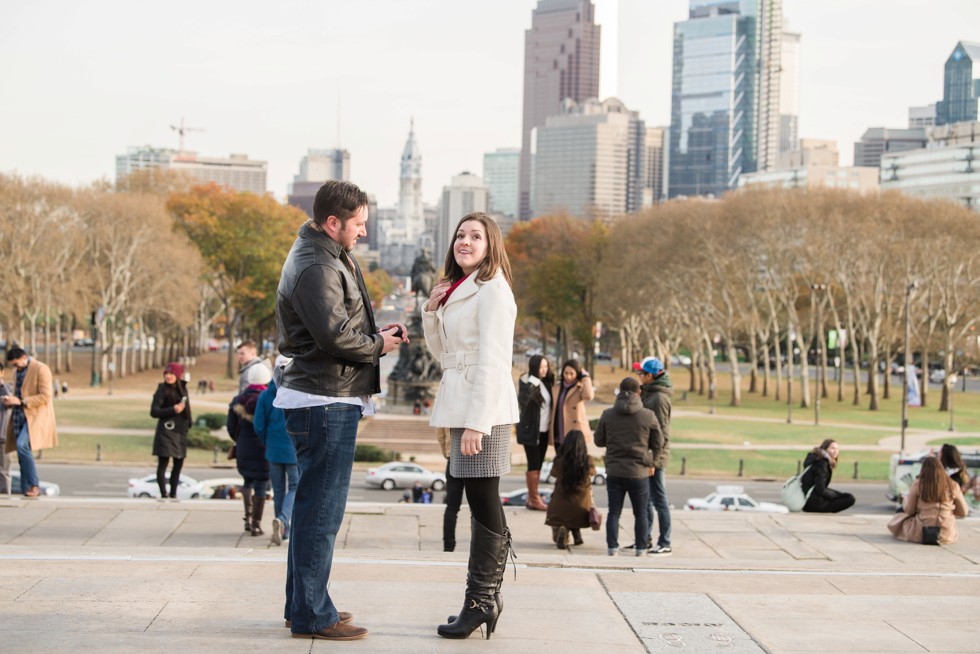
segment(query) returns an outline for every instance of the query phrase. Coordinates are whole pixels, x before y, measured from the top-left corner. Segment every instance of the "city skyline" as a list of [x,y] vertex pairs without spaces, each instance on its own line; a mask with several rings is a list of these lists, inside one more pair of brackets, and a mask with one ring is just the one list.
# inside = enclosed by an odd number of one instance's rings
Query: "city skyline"
[[[452,177],[466,170],[481,176],[484,153],[520,145],[524,40],[537,0],[506,0],[490,4],[432,0],[421,6],[392,0],[339,0],[326,6],[284,1],[270,15],[267,4],[173,2],[162,8],[106,0],[84,6],[66,2],[4,4],[0,9],[0,172],[39,176],[74,185],[114,176],[115,156],[133,146],[177,148],[179,136],[169,128],[181,120],[207,131],[187,133],[185,148],[210,157],[242,153],[268,163],[268,190],[283,200],[307,150],[340,147],[350,151],[350,178],[388,207],[397,204],[400,156],[412,117],[423,158],[423,200],[433,205]],[[784,27],[801,34],[799,137],[837,140],[843,165],[849,165],[854,142],[870,127],[906,128],[909,108],[942,99],[944,64],[958,41],[980,41],[980,2],[943,0],[930,9],[943,11],[943,21],[924,20],[921,4],[912,0],[825,1],[783,0]],[[651,127],[670,124],[672,25],[687,18],[688,0],[596,0],[597,23],[602,27],[600,100],[614,94]]]

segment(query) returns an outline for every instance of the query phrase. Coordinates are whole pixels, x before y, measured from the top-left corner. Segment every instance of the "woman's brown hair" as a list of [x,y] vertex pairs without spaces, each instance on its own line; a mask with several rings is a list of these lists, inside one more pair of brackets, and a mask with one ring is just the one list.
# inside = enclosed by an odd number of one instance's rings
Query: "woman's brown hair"
[[[825,452],[829,455],[828,449],[832,443],[833,444],[837,442],[835,439],[827,438],[817,447],[812,450],[811,453],[822,456],[821,451]],[[835,469],[837,464],[837,459],[836,457],[830,460],[831,469]]]
[[920,485],[919,494],[919,499],[924,502],[940,502],[952,500],[951,481],[939,459],[931,456],[925,459],[918,477]]
[[486,282],[495,277],[498,271],[502,271],[508,284],[512,286],[512,280],[510,264],[504,245],[504,240],[498,225],[493,219],[483,212],[473,212],[461,218],[452,234],[452,241],[447,252],[443,270],[445,277],[452,283],[456,283],[466,275],[455,259],[453,244],[460,228],[465,222],[472,221],[478,222],[483,226],[487,240],[487,252],[477,269],[475,279]]

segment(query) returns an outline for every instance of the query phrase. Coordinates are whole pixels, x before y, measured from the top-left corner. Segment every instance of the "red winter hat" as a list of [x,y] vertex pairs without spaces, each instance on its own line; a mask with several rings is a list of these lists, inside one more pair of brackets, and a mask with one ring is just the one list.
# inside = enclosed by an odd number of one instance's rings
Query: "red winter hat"
[[164,374],[168,373],[172,373],[179,379],[183,378],[184,371],[183,366],[176,362],[170,362],[165,366],[164,370]]

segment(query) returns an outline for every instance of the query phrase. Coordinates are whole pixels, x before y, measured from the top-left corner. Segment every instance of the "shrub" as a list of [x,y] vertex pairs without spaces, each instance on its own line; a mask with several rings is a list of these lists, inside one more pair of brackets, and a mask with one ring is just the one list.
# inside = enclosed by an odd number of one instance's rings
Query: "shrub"
[[202,449],[210,451],[217,445],[222,451],[227,452],[233,444],[231,440],[217,438],[211,434],[210,430],[202,426],[195,425],[191,427],[188,433],[188,448]]
[[206,413],[198,416],[195,420],[195,426],[205,427],[210,430],[215,430],[224,428],[226,426],[227,418],[227,414],[215,413]]
[[400,460],[400,453],[382,449],[376,446],[368,444],[358,444],[355,448],[354,460],[365,462],[384,462]]

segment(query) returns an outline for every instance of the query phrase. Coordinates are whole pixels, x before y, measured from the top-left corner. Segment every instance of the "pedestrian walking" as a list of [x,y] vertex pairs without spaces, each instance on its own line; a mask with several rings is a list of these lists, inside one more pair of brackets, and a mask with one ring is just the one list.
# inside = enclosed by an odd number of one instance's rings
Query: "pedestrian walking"
[[652,411],[643,406],[639,396],[639,383],[634,378],[626,378],[621,381],[618,394],[613,407],[605,410],[601,416],[596,429],[595,440],[597,446],[606,448],[605,462],[607,474],[608,514],[606,525],[607,552],[614,557],[619,551],[618,535],[620,518],[625,497],[629,496],[634,516],[634,548],[636,557],[647,551],[646,541],[648,529],[646,508],[649,494],[649,470],[653,463],[653,451],[662,446],[662,435],[656,417]]
[[528,492],[527,508],[531,510],[546,510],[547,506],[539,495],[540,474],[547,452],[549,438],[548,434],[551,421],[552,393],[554,378],[547,359],[540,355],[534,355],[529,358],[528,371],[519,380],[518,402],[520,410],[520,417],[517,428],[517,442],[524,447],[527,462],[526,481]]
[[[666,471],[669,460],[672,383],[668,374],[660,360],[655,357],[648,357],[639,362],[635,362],[632,367],[638,373],[641,385],[640,396],[643,406],[653,411],[657,418],[663,438],[662,447],[653,451],[654,460],[652,472],[649,478],[650,495],[647,507],[649,530],[646,542],[649,547],[648,553],[656,555],[668,555],[672,553],[671,540],[671,524],[670,507],[666,489]],[[656,513],[657,523],[659,528],[657,541],[653,542],[654,511]]]
[[35,498],[41,495],[33,451],[56,447],[58,443],[56,421],[52,398],[52,375],[48,366],[30,356],[21,347],[13,347],[7,352],[6,359],[16,370],[14,393],[2,397],[3,406],[13,409],[8,422],[4,450],[7,454],[16,450],[21,474],[21,492],[25,497]]
[[[183,379],[183,366],[175,361],[166,365],[163,372],[163,383],[159,384],[152,399],[150,415],[157,419],[157,427],[155,432],[152,453],[157,459],[156,478],[161,498],[168,498],[176,499],[182,467],[187,454],[189,428],[192,423],[192,418],[186,383]],[[166,480],[167,465],[173,461],[170,477],[170,487],[168,495]]]

